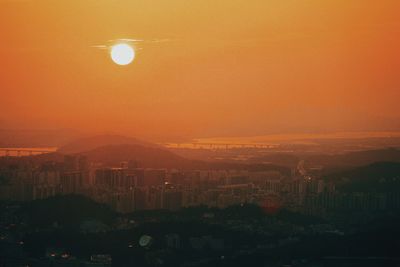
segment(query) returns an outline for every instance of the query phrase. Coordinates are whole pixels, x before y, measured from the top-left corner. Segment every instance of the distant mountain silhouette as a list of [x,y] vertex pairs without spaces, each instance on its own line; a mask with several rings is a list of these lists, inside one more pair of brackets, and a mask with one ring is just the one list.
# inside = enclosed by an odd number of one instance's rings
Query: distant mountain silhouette
[[[233,170],[266,171],[278,171],[285,175],[290,175],[290,168],[273,164],[255,163],[229,162],[212,162],[188,159],[175,154],[165,148],[130,144],[122,144],[118,145],[111,145],[103,146],[81,153],[72,153],[78,155],[86,155],[90,161],[104,164],[104,166],[120,166],[121,161],[135,160],[139,163],[139,167],[150,168],[160,168],[188,170]],[[55,152],[46,154],[22,157],[0,158],[0,164],[11,166],[15,166],[34,163],[35,164],[43,164],[47,166],[56,166],[63,162],[65,154]],[[56,161],[55,165],[51,163]]]
[[189,169],[206,170],[237,169],[255,171],[278,171],[285,174],[289,174],[291,172],[288,168],[271,164],[249,164],[226,162],[208,162],[204,161],[187,159],[175,154],[164,148],[152,147],[148,147],[140,145],[124,145],[112,145],[100,147],[82,154],[87,156],[91,161],[102,162],[107,165],[118,165],[121,161],[132,160],[136,160],[139,164],[140,167],[151,168],[166,168]]
[[113,145],[132,144],[145,146],[152,147],[157,147],[157,145],[134,138],[118,135],[99,135],[95,136],[83,138],[78,139],[60,147],[57,151],[60,153],[67,154],[80,153],[88,151],[104,146]]
[[80,154],[86,155],[91,161],[101,162],[107,165],[115,165],[127,160],[137,160],[141,167],[162,168],[178,167],[179,166],[184,167],[190,165],[191,161],[177,155],[165,149],[155,147],[139,145],[140,144],[115,144],[98,147]]
[[352,192],[385,192],[400,191],[400,163],[396,162],[377,162],[365,166],[354,168],[344,171],[333,173],[327,176],[327,180],[335,182],[339,191]]

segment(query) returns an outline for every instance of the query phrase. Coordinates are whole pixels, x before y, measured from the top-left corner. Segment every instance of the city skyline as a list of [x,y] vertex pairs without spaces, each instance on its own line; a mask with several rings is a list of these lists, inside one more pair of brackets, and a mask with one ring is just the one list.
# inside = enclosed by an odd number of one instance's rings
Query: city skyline
[[399,0],[61,0],[0,0],[0,267],[154,267],[158,266],[189,267],[259,267],[400,266],[400,82],[400,33]]

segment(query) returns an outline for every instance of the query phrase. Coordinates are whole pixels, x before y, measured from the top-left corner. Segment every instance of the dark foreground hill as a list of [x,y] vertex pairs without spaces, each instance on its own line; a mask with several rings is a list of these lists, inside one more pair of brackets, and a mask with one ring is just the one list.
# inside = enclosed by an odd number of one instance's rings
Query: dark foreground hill
[[331,155],[315,155],[306,157],[306,161],[312,164],[318,165],[322,165],[326,167],[348,166],[349,167],[354,166],[361,166],[371,164],[375,162],[400,162],[400,150],[395,148],[388,148],[386,149],[372,150],[352,152],[348,153]]
[[80,195],[69,195],[65,196],[57,196],[41,200],[37,200],[24,204],[22,211],[26,217],[30,219],[29,224],[32,226],[42,227],[51,225],[56,222],[60,225],[67,226],[78,226],[82,221],[89,220],[96,220],[105,223],[111,223],[115,216],[115,212],[111,210],[108,206],[95,202],[90,199]]
[[333,173],[327,176],[327,179],[336,183],[340,191],[351,192],[400,192],[400,163],[396,162],[378,162],[364,166],[355,168],[344,171]]

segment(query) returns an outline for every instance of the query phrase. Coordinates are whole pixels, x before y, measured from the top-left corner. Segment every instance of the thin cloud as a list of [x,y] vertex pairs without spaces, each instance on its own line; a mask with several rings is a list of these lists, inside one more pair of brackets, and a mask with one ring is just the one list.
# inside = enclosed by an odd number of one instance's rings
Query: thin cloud
[[154,39],[146,40],[142,39],[124,38],[121,38],[117,39],[113,39],[107,40],[106,44],[102,44],[94,45],[90,46],[93,48],[100,49],[108,49],[113,45],[116,43],[120,42],[131,43],[134,45],[135,45],[135,50],[143,50],[143,48],[139,45],[142,44],[149,44],[164,43],[169,42],[172,40],[170,39],[165,38],[163,39]]
[[155,43],[160,43],[169,42],[172,40],[170,39],[153,39],[148,42]]
[[134,42],[141,42],[145,41],[141,39],[136,39],[122,38],[123,39],[109,40],[110,41],[119,41]]
[[93,45],[90,47],[94,48],[101,49],[105,49],[109,48],[105,45]]

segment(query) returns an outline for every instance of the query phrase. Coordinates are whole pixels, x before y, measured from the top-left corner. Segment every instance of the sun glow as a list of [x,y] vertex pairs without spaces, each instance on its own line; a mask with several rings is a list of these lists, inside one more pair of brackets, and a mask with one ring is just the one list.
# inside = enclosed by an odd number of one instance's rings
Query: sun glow
[[135,56],[135,52],[133,48],[130,45],[126,44],[117,44],[111,47],[111,57],[113,61],[114,62],[119,65],[127,65],[131,63],[134,60]]

